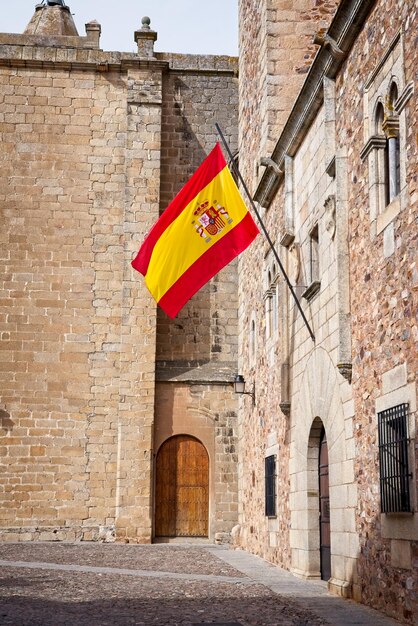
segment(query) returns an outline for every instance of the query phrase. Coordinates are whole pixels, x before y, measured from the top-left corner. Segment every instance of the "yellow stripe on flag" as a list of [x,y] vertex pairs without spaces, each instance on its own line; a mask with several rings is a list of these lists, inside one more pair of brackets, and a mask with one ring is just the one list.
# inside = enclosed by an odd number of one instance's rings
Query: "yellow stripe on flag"
[[[241,222],[247,213],[247,209],[227,166],[204,188],[193,199],[163,233],[154,247],[146,275],[146,283],[149,290],[157,302],[197,259],[201,256],[230,231]],[[225,224],[220,232],[212,236],[205,232],[204,237],[200,236],[196,227],[200,227],[199,216],[194,215],[195,210],[205,202],[209,202],[208,207],[221,205],[228,214],[219,216]],[[209,236],[211,241],[206,241]]]

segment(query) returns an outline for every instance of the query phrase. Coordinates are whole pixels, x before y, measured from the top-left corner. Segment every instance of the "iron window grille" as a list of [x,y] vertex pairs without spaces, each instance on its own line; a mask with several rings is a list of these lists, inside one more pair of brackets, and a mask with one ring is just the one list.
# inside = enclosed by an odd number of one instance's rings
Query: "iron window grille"
[[272,455],[265,458],[265,515],[268,517],[276,517],[276,455]]
[[381,509],[382,513],[392,513],[411,512],[410,487],[409,483],[412,475],[409,470],[408,453],[408,419],[409,405],[404,403],[378,413],[379,454]]

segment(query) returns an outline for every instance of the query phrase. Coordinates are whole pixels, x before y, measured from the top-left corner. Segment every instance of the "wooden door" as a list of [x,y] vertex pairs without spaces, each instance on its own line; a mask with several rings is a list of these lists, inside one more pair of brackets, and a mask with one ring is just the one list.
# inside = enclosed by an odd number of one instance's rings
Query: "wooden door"
[[330,533],[330,509],[329,486],[328,450],[325,430],[323,429],[321,434],[319,458],[319,498],[320,520],[320,554],[321,580],[328,580],[331,576],[331,556]]
[[197,439],[184,435],[180,435],[171,438],[162,445],[157,455],[156,464],[156,499],[155,522],[155,537],[174,537],[178,536],[195,537],[208,537],[209,479],[209,461],[205,447]]

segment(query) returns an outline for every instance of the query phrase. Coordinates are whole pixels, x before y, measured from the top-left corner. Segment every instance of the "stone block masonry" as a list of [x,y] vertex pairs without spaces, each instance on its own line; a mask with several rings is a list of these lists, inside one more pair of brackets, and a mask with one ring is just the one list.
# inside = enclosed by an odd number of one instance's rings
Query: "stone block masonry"
[[[265,243],[259,239],[239,260],[239,369],[258,391],[255,409],[243,401],[238,412],[240,456],[239,499],[240,527],[236,534],[240,545],[288,568],[301,577],[323,578],[331,591],[363,602],[409,624],[416,623],[418,611],[416,592],[417,573],[416,340],[417,281],[416,262],[416,83],[416,7],[414,2],[342,2],[320,3],[298,2],[301,34],[337,9],[326,34],[316,39],[321,45],[299,94],[296,76],[305,47],[308,66],[312,55],[301,36],[300,47],[285,16],[295,2],[241,2],[242,36],[240,66],[240,166],[260,206],[266,224],[314,330],[316,342],[312,343],[279,277],[276,282],[271,256]],[[379,466],[378,414],[405,403],[409,409],[401,419],[408,434],[404,484],[396,484],[394,467]],[[265,41],[265,24],[289,45],[289,64],[286,70],[269,64],[273,84],[288,79],[281,103],[289,95],[291,109],[280,117],[266,85],[266,68],[261,45],[254,51],[254,40]],[[276,517],[265,516],[264,459],[274,455],[276,464]],[[384,150],[394,138],[386,133],[392,112],[398,125],[399,162],[389,178],[383,172]],[[392,490],[408,504],[383,514],[380,483],[385,471],[392,472]],[[270,157],[270,133],[276,142],[267,171],[260,169],[260,157]],[[274,335],[270,310],[275,302],[281,320]],[[381,133],[376,116],[379,107],[386,106]],[[326,461],[319,466],[319,454],[326,435]],[[394,180],[398,180],[395,197],[390,195]],[[280,51],[271,50],[274,63]],[[326,467],[326,481],[319,471]]]
[[[371,79],[389,56],[389,68],[399,54],[403,56],[403,67],[390,69],[389,76],[398,81],[400,89],[417,79],[413,69],[416,65],[417,3],[394,1],[387,3],[378,3],[352,51],[349,62],[337,81],[337,135],[346,136],[350,145],[349,158],[350,245],[351,267],[351,312],[353,324],[353,389],[355,413],[354,437],[357,454],[355,470],[359,496],[356,519],[356,526],[360,539],[358,562],[362,601],[376,607],[382,607],[387,613],[408,623],[416,621],[418,613],[417,595],[414,591],[418,582],[417,556],[418,552],[417,515],[380,514],[377,412],[404,402],[409,402],[409,423],[412,501],[416,503],[418,458],[416,452],[417,338],[417,259],[416,250],[417,178],[418,150],[415,136],[418,122],[416,92],[405,109],[406,131],[401,141],[401,149],[405,162],[405,188],[401,195],[401,208],[384,230],[376,235],[372,232],[369,190],[370,172],[358,156],[364,144],[364,133],[366,126],[358,84],[368,84],[371,92],[376,88]],[[388,255],[384,240],[391,229],[394,233],[394,248]],[[378,34],[384,17],[384,33]],[[365,293],[370,304],[364,307]],[[397,38],[400,31],[402,35],[400,43]]]
[[[10,425],[3,439],[4,448],[3,496],[8,506],[2,507],[4,526],[69,528],[69,537],[90,537],[110,521],[116,523],[118,499],[126,475],[137,475],[135,489],[140,495],[148,476],[128,451],[134,440],[132,419],[152,423],[152,371],[144,367],[141,390],[131,389],[136,375],[127,364],[133,360],[146,365],[152,356],[155,327],[149,320],[147,298],[141,286],[135,290],[125,268],[137,243],[124,227],[134,224],[137,235],[149,228],[149,223],[158,213],[159,138],[160,111],[154,107],[149,111],[146,103],[126,104],[131,84],[136,86],[149,76],[140,73],[130,79],[116,71],[107,75],[62,69],[0,68],[0,78],[5,95],[1,104],[3,149],[2,174],[3,249],[7,251],[2,282],[4,314],[2,333],[2,402],[10,417]],[[138,526],[143,538],[149,535],[149,513]],[[125,495],[123,507],[139,506],[138,498]],[[139,444],[146,450],[151,445],[145,429]],[[138,142],[137,125],[147,128],[145,140]],[[153,147],[153,160],[149,160],[149,146]],[[150,210],[139,212],[145,202]]]
[[[54,41],[26,35],[6,35],[0,58],[0,203],[2,212],[0,302],[0,536],[6,540],[51,539],[122,540],[142,543],[152,541],[154,419],[157,322],[156,307],[139,276],[131,270],[130,261],[158,215],[164,199],[174,191],[173,182],[185,181],[215,140],[210,117],[217,121],[224,102],[236,111],[236,60],[222,57],[184,57],[172,55],[140,59],[137,54],[105,53],[74,35],[61,48],[59,36]],[[174,97],[171,84],[196,85],[193,98],[185,98],[185,112],[164,100]],[[184,131],[169,127],[169,110],[192,129],[193,156],[184,149]],[[229,139],[236,144],[234,114],[225,119]],[[236,346],[231,338],[232,351],[224,344],[225,359],[233,362]],[[221,343],[214,329],[211,341],[216,347]],[[169,158],[177,167],[168,175]],[[225,285],[229,285],[232,276],[226,272]],[[190,326],[186,336],[196,333]],[[202,128],[203,116],[209,124]]]

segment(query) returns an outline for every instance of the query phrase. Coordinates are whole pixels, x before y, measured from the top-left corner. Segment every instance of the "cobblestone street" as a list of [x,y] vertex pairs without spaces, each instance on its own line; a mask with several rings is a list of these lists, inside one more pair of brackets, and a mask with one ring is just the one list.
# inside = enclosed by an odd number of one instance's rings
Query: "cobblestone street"
[[302,581],[256,557],[242,551],[235,551],[207,544],[179,544],[137,545],[48,543],[12,544],[0,544],[0,623],[5,626],[57,626],[75,624],[79,626],[166,625],[221,624],[231,626],[271,625],[284,626],[392,626],[399,623],[357,604],[328,594],[324,584]]

